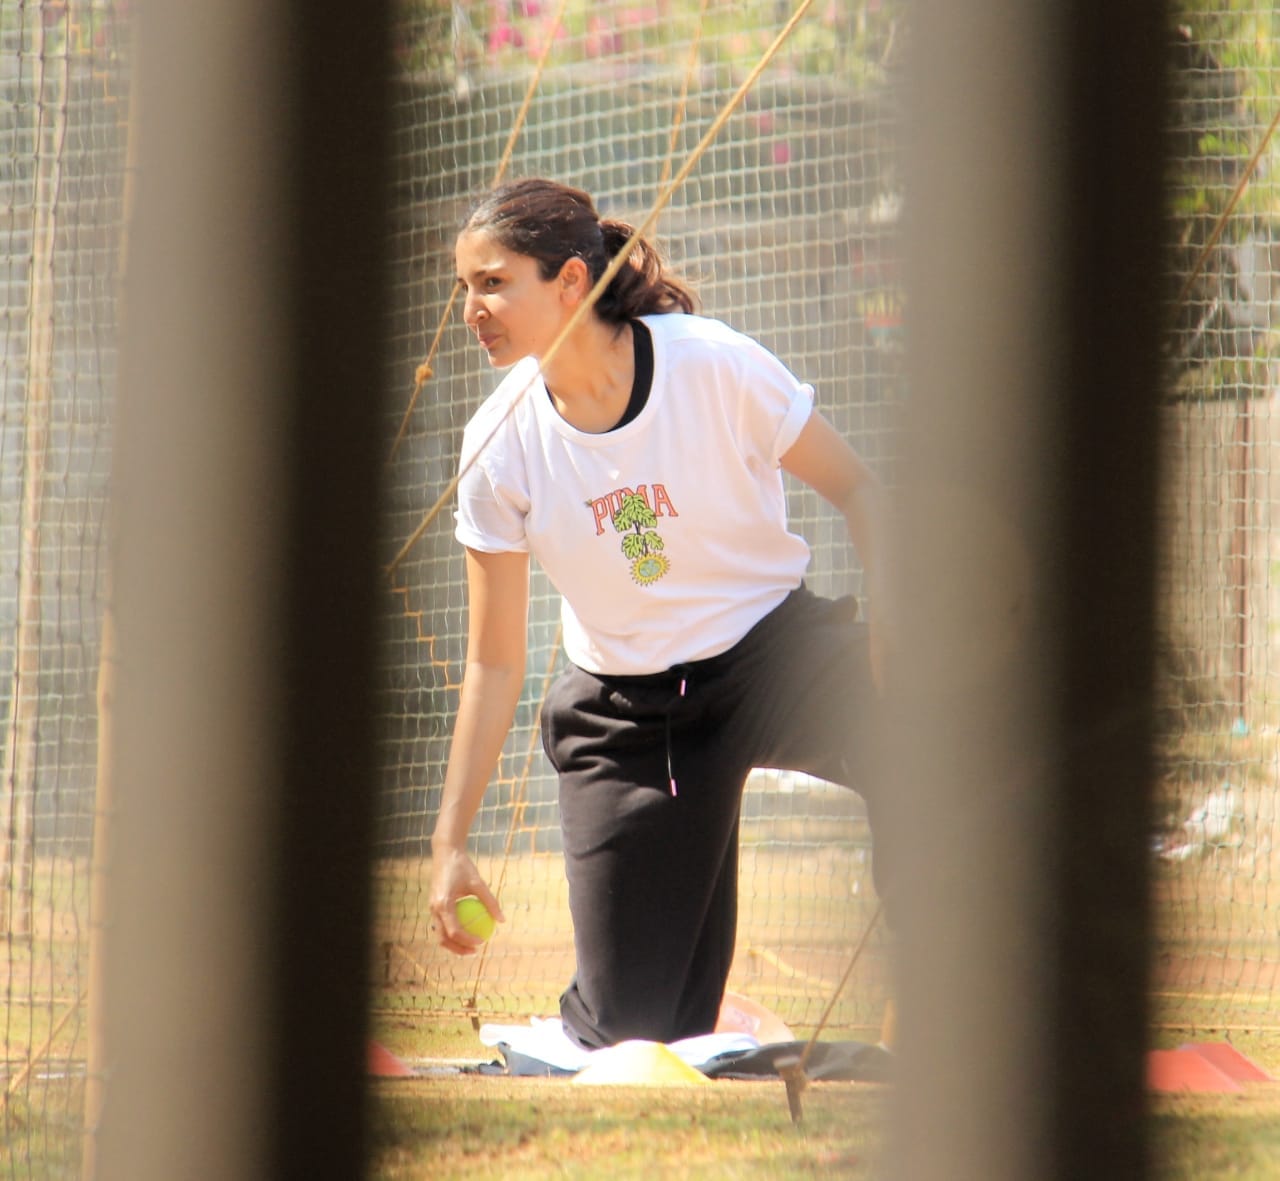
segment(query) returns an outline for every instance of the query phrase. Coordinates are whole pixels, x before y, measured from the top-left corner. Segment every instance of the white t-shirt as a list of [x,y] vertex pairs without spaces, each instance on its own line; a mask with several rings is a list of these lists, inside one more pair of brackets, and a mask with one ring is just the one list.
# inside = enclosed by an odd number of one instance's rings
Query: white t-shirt
[[529,551],[562,595],[563,640],[570,660],[591,673],[647,674],[724,652],[799,585],[810,558],[807,543],[788,529],[780,458],[794,442],[812,412],[813,392],[760,344],[717,321],[689,314],[644,316],[654,343],[654,375],[648,401],[633,422],[602,435],[578,431],[557,414],[531,357],[517,363],[473,417],[464,434],[455,533],[460,543],[483,552]]

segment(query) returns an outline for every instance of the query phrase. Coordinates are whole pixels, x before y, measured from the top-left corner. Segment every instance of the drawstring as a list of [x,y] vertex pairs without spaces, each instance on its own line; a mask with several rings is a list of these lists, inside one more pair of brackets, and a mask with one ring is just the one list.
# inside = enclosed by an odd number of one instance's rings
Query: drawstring
[[[672,748],[671,709],[669,705],[664,716],[665,742],[667,766],[671,797],[676,797],[678,793],[677,783],[674,774]],[[679,698],[685,698],[687,689],[687,673],[677,665],[680,677],[677,694]]]

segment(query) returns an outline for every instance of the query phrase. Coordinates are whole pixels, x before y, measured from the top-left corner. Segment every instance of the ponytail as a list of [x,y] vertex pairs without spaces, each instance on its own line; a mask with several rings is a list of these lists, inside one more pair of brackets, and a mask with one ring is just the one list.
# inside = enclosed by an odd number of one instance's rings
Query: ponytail
[[[634,245],[627,259],[601,296],[596,307],[602,319],[611,322],[620,322],[648,314],[678,312],[693,313],[697,305],[695,296],[683,281],[667,269],[661,256],[653,245],[643,238]],[[612,219],[601,219],[600,226],[605,253],[610,261],[615,257],[636,231],[627,223]]]
[[[635,231],[623,221],[599,217],[591,197],[583,191],[548,180],[534,178],[509,183],[482,195],[463,225],[463,232],[484,231],[508,250],[536,259],[542,279],[555,279],[569,258],[578,257],[585,262],[594,285]],[[595,305],[595,312],[608,323],[621,323],[641,315],[675,312],[693,313],[698,303],[690,287],[669,269],[653,243],[640,239]]]

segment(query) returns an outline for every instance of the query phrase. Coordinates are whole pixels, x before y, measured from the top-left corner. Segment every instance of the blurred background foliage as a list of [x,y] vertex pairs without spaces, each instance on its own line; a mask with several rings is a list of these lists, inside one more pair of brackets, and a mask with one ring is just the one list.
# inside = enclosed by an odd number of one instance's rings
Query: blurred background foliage
[[[607,63],[619,74],[686,67],[691,42],[697,42],[701,70],[724,76],[744,75],[757,61],[793,8],[781,0],[652,0],[647,4],[623,0],[568,5],[557,27],[558,0],[405,0],[397,56],[406,71],[451,74],[455,80],[483,71],[521,72],[533,68],[551,35],[556,38],[557,62]],[[834,0],[818,0],[809,16],[796,30],[779,60],[779,71],[831,78],[856,87],[880,83],[904,33],[901,0],[872,0],[856,5]]]

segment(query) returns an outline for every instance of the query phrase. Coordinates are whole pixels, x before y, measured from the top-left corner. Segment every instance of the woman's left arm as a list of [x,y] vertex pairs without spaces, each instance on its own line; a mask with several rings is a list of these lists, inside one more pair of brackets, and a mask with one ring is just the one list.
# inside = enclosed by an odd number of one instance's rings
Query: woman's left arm
[[781,456],[781,468],[814,489],[841,513],[865,574],[873,676],[879,689],[884,692],[887,654],[892,650],[892,607],[886,536],[887,505],[883,486],[865,462],[824,417],[814,411],[790,448]]

